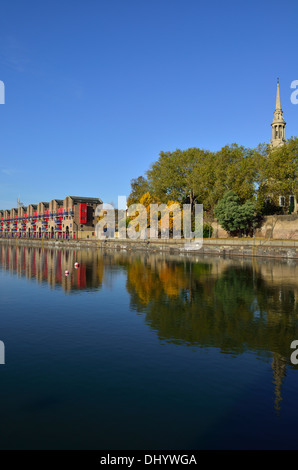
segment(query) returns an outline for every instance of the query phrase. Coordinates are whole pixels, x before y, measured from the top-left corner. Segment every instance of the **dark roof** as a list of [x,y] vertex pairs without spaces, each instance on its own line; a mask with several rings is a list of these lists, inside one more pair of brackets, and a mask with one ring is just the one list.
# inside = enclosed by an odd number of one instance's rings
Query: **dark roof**
[[31,206],[33,208],[37,209],[37,205],[35,204],[31,204],[27,207]]
[[41,205],[42,203],[45,207],[49,207],[49,202],[41,202]]
[[53,199],[53,201],[57,202],[59,204],[63,204],[64,200],[60,199]]
[[101,204],[102,202],[102,200],[98,198],[86,197],[69,196],[74,202],[81,203]]

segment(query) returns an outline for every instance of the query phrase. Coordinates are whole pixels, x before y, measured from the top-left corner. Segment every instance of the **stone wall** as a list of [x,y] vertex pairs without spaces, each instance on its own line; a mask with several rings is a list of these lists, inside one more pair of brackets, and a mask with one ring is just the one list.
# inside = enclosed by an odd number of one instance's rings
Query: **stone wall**
[[[257,238],[265,239],[288,240],[298,240],[298,214],[292,214],[290,215],[278,215],[268,216],[264,217],[263,221],[260,227],[256,229],[255,236]],[[229,238],[228,233],[220,226],[216,220],[212,222],[213,232],[212,238],[218,238],[222,239]]]
[[104,241],[98,240],[29,240],[21,239],[11,240],[0,239],[0,243],[9,244],[38,246],[42,248],[53,247],[62,249],[73,248],[83,248],[125,251],[141,251],[157,253],[179,254],[181,256],[195,256],[208,255],[228,257],[257,257],[287,259],[298,260],[298,241],[288,240],[271,240],[246,238],[236,239],[205,239],[202,247],[197,249],[195,243],[192,249],[185,245],[185,240],[164,240],[143,241],[135,240],[108,240]]
[[286,239],[298,239],[298,217],[297,213],[292,215],[288,215],[270,216],[265,217],[262,226],[256,232],[255,236],[259,238]]

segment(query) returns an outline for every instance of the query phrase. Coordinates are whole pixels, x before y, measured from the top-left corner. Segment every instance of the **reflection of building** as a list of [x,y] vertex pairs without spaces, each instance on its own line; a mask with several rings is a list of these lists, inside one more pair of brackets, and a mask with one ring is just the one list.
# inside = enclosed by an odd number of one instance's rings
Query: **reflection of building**
[[278,414],[280,410],[280,403],[282,400],[282,392],[281,394],[282,384],[283,380],[286,375],[286,359],[277,353],[273,353],[273,359],[272,366],[274,379],[275,391],[275,408]]
[[69,196],[63,200],[55,199],[50,202],[41,202],[37,205],[31,204],[26,208],[22,206],[16,209],[0,211],[0,237],[12,238],[10,237],[59,239],[68,238],[90,238],[95,237],[95,213],[96,207],[103,202],[98,198],[93,198]]
[[[70,292],[85,289],[97,289],[101,286],[104,272],[103,265],[98,258],[99,256],[97,252],[89,251],[82,249],[78,251],[72,250],[50,249],[36,248],[29,246],[21,246],[2,244],[0,246],[0,264],[2,268],[12,272],[16,272],[21,276],[25,276],[28,278],[34,278],[39,282],[43,282],[47,281],[51,287],[62,286],[63,290]],[[75,262],[79,262],[79,268],[74,267]],[[65,275],[65,270],[69,270],[69,276]]]

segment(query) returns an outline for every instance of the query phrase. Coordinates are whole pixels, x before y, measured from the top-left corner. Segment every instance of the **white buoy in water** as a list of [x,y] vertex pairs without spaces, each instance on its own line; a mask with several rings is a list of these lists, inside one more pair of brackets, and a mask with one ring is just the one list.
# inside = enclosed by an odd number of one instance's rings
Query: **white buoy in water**
[[69,271],[67,270],[65,270],[65,275],[68,276],[69,275]]
[[78,268],[79,267],[79,263],[77,261],[74,266],[76,267],[74,268]]

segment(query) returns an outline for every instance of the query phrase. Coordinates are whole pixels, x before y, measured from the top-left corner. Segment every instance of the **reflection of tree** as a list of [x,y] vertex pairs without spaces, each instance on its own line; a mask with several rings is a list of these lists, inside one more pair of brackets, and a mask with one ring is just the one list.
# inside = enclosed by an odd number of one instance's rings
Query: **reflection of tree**
[[241,353],[246,350],[277,352],[287,357],[289,345],[298,332],[296,324],[298,309],[293,292],[284,288],[282,296],[276,288],[269,285],[248,266],[244,268],[228,267],[218,278],[205,275],[209,268],[208,264],[177,263],[161,262],[153,267],[148,264],[144,265],[139,261],[127,265],[128,275],[127,287],[133,299],[133,304],[138,310],[146,312],[146,319],[160,335],[170,341],[175,341],[204,346],[214,345],[225,352]]
[[181,290],[186,288],[188,284],[187,280],[184,276],[183,266],[179,265],[166,265],[166,264],[160,268],[158,272],[158,276],[165,294],[170,298],[177,298]]
[[[203,347],[217,347],[222,353],[238,355],[246,351],[252,351],[259,357],[268,360],[273,357],[272,369],[274,374],[275,394],[275,409],[279,410],[281,398],[281,385],[286,373],[286,365],[290,352],[289,348],[292,341],[298,338],[298,291],[296,283],[297,271],[285,264],[275,262],[265,263],[246,263],[218,260],[194,262],[184,257],[146,253],[81,250],[75,251],[1,245],[0,250],[0,262],[3,269],[11,270],[43,282],[48,282],[51,286],[62,285],[65,290],[73,291],[97,289],[109,279],[113,285],[114,275],[121,270],[127,278],[126,287],[130,295],[131,308],[144,314],[146,322],[162,340],[178,344]],[[74,270],[74,261],[79,261],[80,269]],[[70,269],[69,277],[64,276],[64,269]]]
[[145,266],[140,262],[136,262],[128,266],[127,271],[127,289],[132,295],[134,299],[133,303],[137,304],[146,305],[153,299],[158,300],[161,294],[161,288],[157,273],[151,270],[149,266]]
[[275,395],[275,407],[278,412],[281,398],[281,384],[285,375],[286,363],[289,356],[289,346],[294,338],[298,338],[298,304],[295,300],[295,292],[288,285],[277,287],[265,281],[260,274],[256,273],[251,265],[243,267],[229,266],[217,276],[206,275],[211,267],[205,263],[173,263],[161,261],[155,265],[143,264],[139,261],[127,266],[128,274],[127,289],[131,295],[132,307],[145,313],[147,322],[161,339],[178,344],[195,345],[202,347],[214,346],[225,354],[240,354],[246,351],[254,351],[256,355],[268,360],[273,356],[272,366],[274,373]]
[[[127,264],[127,288],[133,299],[133,304],[139,311],[143,311],[144,307],[150,303],[150,305],[157,301],[163,301],[166,299],[177,301],[182,292],[187,299],[189,304],[191,297],[192,287],[191,265],[188,263],[186,268],[183,264],[171,263],[164,260],[154,261],[153,266],[148,259],[145,264],[141,259],[136,259]],[[203,265],[198,268],[196,265],[196,273],[198,277],[201,272],[208,272],[208,265]]]

